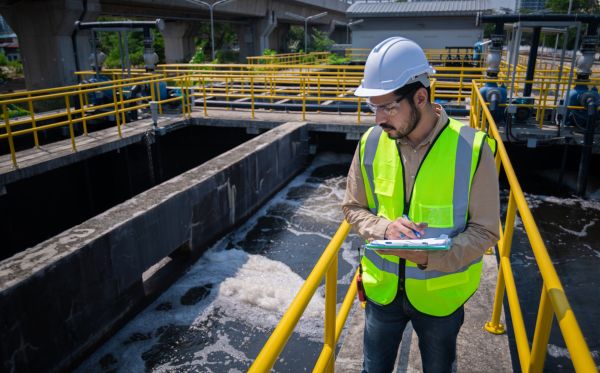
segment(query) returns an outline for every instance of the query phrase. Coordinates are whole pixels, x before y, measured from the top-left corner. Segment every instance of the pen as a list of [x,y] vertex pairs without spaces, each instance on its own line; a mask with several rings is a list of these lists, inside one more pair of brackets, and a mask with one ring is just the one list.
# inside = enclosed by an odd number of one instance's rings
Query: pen
[[[417,231],[413,229],[411,229],[416,236],[417,238],[421,238],[421,234]],[[411,221],[411,220],[408,216],[407,214],[403,214],[403,218],[404,218],[409,221]]]

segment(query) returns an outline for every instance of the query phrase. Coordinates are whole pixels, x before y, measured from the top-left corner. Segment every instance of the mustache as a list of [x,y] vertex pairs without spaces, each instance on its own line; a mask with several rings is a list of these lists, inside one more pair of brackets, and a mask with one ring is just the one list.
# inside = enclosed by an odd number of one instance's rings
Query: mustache
[[381,123],[378,125],[384,129],[387,129],[392,130],[395,128],[393,127],[392,126],[385,123]]

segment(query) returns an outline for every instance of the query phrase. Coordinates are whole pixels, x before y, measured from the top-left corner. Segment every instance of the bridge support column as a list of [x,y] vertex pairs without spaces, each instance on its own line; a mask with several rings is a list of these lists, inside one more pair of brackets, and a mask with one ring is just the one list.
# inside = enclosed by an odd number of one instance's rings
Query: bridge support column
[[197,31],[197,24],[189,22],[170,22],[165,24],[165,28],[162,33],[164,38],[165,54],[166,63],[187,63],[193,56],[195,52],[195,42],[194,38]]
[[88,21],[94,20],[100,12],[99,0],[86,0],[84,9],[84,2],[68,0],[48,0],[32,2],[18,2],[2,10],[2,14],[18,37],[27,89],[39,89],[76,83],[77,79],[74,73],[78,67],[78,59],[81,63],[78,69],[83,69],[88,66],[87,59],[90,51],[87,33],[79,31],[75,32],[74,22],[78,20]]
[[265,49],[272,49],[270,41],[271,35],[277,26],[277,18],[275,15],[275,11],[268,10],[266,14],[263,18],[259,20],[254,23],[254,35],[255,55],[261,55]]
[[254,28],[252,24],[241,24],[236,27],[237,34],[239,47],[239,63],[247,63],[246,57],[253,56],[255,55],[254,38]]

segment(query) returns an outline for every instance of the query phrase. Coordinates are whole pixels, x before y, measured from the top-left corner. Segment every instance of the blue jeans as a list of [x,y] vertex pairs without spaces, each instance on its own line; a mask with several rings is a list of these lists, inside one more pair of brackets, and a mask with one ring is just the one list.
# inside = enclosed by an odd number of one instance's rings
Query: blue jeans
[[404,329],[408,321],[411,321],[419,340],[419,345],[424,373],[452,373],[452,365],[456,357],[456,340],[464,319],[464,310],[462,306],[451,315],[444,317],[429,316],[416,310],[407,299],[404,292],[399,291],[394,301],[388,305],[384,306],[378,305],[370,301],[367,301],[364,336],[364,350],[363,373],[392,373]]

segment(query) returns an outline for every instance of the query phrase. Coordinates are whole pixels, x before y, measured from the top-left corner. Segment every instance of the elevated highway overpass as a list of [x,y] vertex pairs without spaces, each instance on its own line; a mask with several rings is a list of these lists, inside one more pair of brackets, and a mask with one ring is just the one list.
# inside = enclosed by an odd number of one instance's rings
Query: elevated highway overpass
[[[161,18],[165,20],[164,38],[166,63],[188,62],[195,50],[195,39],[200,23],[210,21],[207,7],[197,6],[184,0],[26,0],[22,1],[0,0],[0,12],[18,36],[24,68],[27,89],[39,89],[76,83],[75,71],[90,68],[88,58],[90,54],[89,31],[75,29],[74,23],[94,21],[102,15],[148,19]],[[327,11],[327,16],[315,20],[310,25],[329,32],[346,19],[345,13],[348,3],[340,0],[234,0],[214,8],[215,22],[226,22],[234,24],[238,35],[241,60],[247,56],[261,54],[265,48],[281,50],[282,42],[288,33],[290,25],[303,23],[285,13],[293,13],[304,17]],[[343,29],[332,35],[334,39],[344,37]]]

